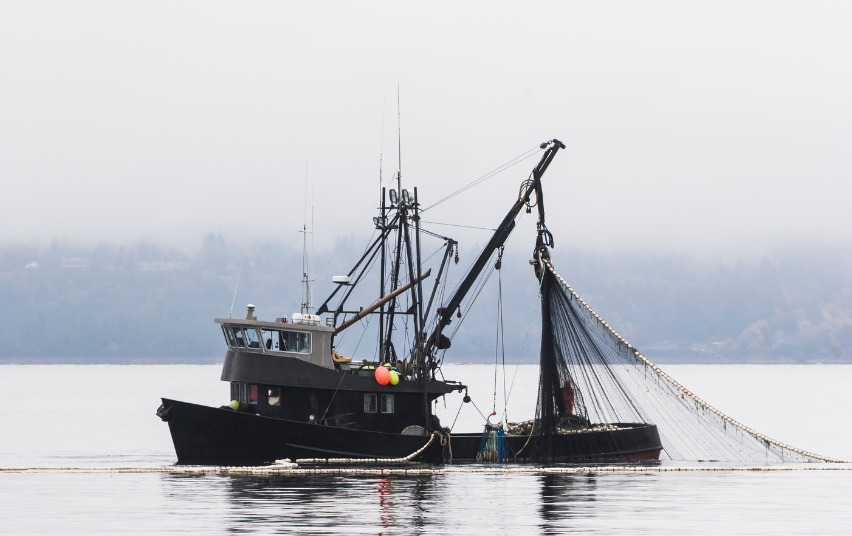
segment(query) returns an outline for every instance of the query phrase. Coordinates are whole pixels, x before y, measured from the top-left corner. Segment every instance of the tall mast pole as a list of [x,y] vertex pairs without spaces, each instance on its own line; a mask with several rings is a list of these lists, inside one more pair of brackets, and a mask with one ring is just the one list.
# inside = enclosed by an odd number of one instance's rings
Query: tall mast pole
[[[385,121],[386,103],[386,87],[385,85],[383,97],[382,122],[380,144],[380,167],[379,171],[380,201],[380,223],[382,235],[386,233],[387,220],[386,219],[386,189],[383,185],[383,141]],[[386,249],[386,239],[382,239],[380,246],[381,250],[380,273],[380,298],[385,296]],[[385,347],[384,333],[385,305],[384,302],[381,306],[379,314],[380,319],[379,324],[378,340],[379,346],[379,359],[382,360],[384,345]]]
[[[410,224],[406,221],[405,226],[406,260],[408,267],[409,281],[414,281],[417,276],[415,273],[416,266],[413,254],[410,233]],[[419,294],[417,285],[413,285],[411,289],[412,301],[412,309],[414,313],[414,326],[415,338],[412,350],[418,347],[418,334],[421,332],[420,319],[417,306],[421,301]]]
[[398,192],[401,199],[401,191],[402,193],[401,184],[401,121],[400,102],[400,98],[399,83],[398,86],[398,170],[397,174],[398,184]]
[[[422,273],[421,254],[420,218],[419,213],[418,192],[417,187],[414,187],[414,215],[413,219],[415,223],[416,257],[416,272],[418,277]],[[418,346],[422,346],[422,338],[424,337],[425,325],[426,320],[423,316],[423,294],[422,283],[418,281],[418,295],[419,299],[417,305],[417,315],[420,320],[420,332],[418,332],[416,340]]]
[[[392,292],[398,288],[403,234],[403,227],[406,217],[404,209],[400,203],[401,199],[397,197],[397,202],[396,206],[398,218],[397,219],[397,236],[396,251],[394,261],[391,267],[392,277],[390,283],[390,291]],[[391,352],[390,346],[392,341],[393,331],[393,325],[397,300],[396,296],[390,303],[388,310],[388,315],[385,354],[383,358],[385,362],[390,362]]]
[[[398,219],[397,240],[395,259],[391,269],[393,275],[390,283],[391,287],[391,292],[398,288],[401,250],[403,234],[403,227],[406,222],[406,217],[405,210],[402,204],[401,171],[401,130],[399,88],[398,84],[398,157],[397,182],[397,200],[396,207]],[[395,297],[389,304],[388,311],[387,332],[385,338],[386,342],[384,355],[382,359],[385,362],[389,362],[391,357],[391,347],[393,332],[393,324],[397,300]]]
[[[386,255],[386,241],[383,239],[379,247],[381,247],[380,274],[380,297],[386,296],[385,289]],[[383,349],[385,344],[384,335],[385,304],[382,304],[379,313],[380,317],[379,326],[379,348],[380,354],[383,354]],[[386,210],[385,199],[385,188],[381,187],[381,217],[380,224],[382,227],[382,232],[384,234],[387,223],[385,217]]]

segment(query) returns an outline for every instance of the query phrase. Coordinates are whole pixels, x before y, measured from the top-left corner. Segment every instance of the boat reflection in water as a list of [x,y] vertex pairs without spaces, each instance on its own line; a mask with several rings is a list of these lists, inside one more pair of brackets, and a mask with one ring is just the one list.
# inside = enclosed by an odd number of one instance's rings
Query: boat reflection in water
[[223,515],[217,530],[232,533],[270,532],[285,529],[290,533],[362,533],[383,534],[444,532],[448,533],[475,534],[500,523],[505,528],[533,530],[568,524],[576,516],[599,516],[595,504],[598,477],[591,475],[504,475],[467,473],[422,475],[415,477],[340,477],[323,475],[312,477],[265,477],[221,476],[193,477],[164,475],[164,485],[170,497],[179,504],[194,502],[194,490],[203,488],[206,495],[215,490],[219,500],[204,505]]

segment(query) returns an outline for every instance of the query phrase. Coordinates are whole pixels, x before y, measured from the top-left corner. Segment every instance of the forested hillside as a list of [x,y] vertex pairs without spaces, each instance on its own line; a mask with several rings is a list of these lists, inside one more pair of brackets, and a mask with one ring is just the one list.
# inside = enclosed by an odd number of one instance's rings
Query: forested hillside
[[[246,303],[254,303],[261,319],[297,313],[300,301],[301,251],[271,243],[230,245],[220,236],[210,234],[196,251],[182,251],[146,242],[125,246],[107,245],[85,248],[57,240],[46,247],[20,244],[0,246],[0,362],[218,362],[225,350],[214,317],[227,317],[239,277],[233,316],[244,316]],[[649,357],[664,362],[852,362],[852,263],[846,250],[813,247],[808,250],[792,248],[769,254],[756,261],[722,262],[683,256],[555,250],[554,262],[561,275],[616,329]],[[522,361],[535,362],[538,350],[537,287],[526,258],[518,254],[504,258],[502,274],[506,362]],[[454,337],[447,361],[484,362],[504,359],[496,341],[498,275],[496,271]],[[344,243],[333,251],[316,255],[316,305],[331,289],[330,276],[345,273],[356,250]],[[375,354],[375,340],[355,326],[340,347],[361,360]],[[450,276],[458,277],[476,253],[471,246]]]

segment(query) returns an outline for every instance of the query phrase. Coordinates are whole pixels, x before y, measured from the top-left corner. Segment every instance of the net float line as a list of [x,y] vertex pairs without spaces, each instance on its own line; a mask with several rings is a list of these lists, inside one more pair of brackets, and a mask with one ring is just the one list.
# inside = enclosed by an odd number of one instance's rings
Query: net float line
[[554,474],[651,473],[694,472],[771,472],[794,471],[852,471],[850,464],[804,464],[756,465],[654,466],[604,465],[600,466],[552,467],[535,466],[503,467],[473,465],[467,466],[445,466],[397,468],[367,467],[328,467],[306,468],[298,467],[294,464],[251,467],[231,466],[180,466],[158,467],[0,467],[0,474],[145,474],[266,476],[333,475],[375,476],[386,475],[414,476],[421,475],[452,474],[525,474],[529,475]]

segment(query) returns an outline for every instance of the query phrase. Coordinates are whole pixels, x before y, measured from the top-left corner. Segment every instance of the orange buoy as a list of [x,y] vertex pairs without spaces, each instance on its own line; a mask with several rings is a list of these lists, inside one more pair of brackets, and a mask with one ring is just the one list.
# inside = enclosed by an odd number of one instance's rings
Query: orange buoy
[[390,371],[385,367],[381,366],[376,368],[375,377],[377,382],[381,385],[387,385],[390,380]]

